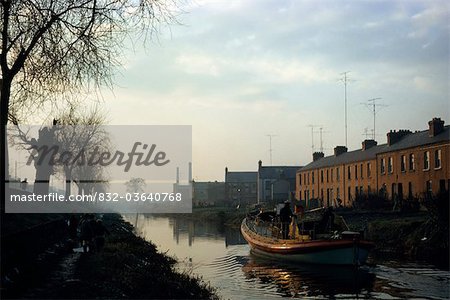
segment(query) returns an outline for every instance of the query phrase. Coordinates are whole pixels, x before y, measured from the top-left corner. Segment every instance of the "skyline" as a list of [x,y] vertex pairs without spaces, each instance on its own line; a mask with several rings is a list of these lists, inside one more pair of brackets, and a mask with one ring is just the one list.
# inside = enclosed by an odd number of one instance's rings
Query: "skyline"
[[[348,96],[348,150],[358,149],[365,138],[364,132],[372,130],[373,114],[364,104],[370,99],[381,98],[377,103],[386,105],[377,115],[376,139],[380,145],[386,142],[386,133],[392,129],[424,130],[432,117],[440,117],[450,123],[448,97],[449,3],[442,1],[378,1],[370,2],[348,1],[343,2],[329,1],[198,1],[182,4],[178,24],[163,27],[154,42],[145,49],[136,44],[133,49],[124,50],[125,65],[116,76],[116,85],[112,90],[102,89],[103,106],[107,108],[110,124],[184,124],[193,126],[193,171],[195,181],[222,180],[225,166],[232,170],[255,170],[259,159],[266,165],[270,165],[269,140],[268,135],[278,135],[272,139],[273,165],[305,165],[311,161],[311,124],[323,125],[324,154],[329,156],[336,145],[345,145],[344,112],[344,85],[340,80],[343,72],[349,71]],[[314,137],[317,152],[320,146],[318,132]]]

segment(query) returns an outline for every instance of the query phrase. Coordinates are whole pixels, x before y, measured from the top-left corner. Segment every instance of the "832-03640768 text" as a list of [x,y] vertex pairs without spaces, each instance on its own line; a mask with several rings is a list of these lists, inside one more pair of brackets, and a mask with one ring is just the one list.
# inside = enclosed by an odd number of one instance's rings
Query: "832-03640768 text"
[[10,202],[63,202],[67,201],[74,202],[120,202],[118,201],[137,202],[141,201],[144,202],[180,202],[182,199],[182,193],[167,193],[163,192],[153,193],[125,193],[124,195],[117,193],[106,193],[96,192],[92,194],[70,195],[67,199],[64,194],[52,193],[43,195],[34,193],[25,195],[10,195]]

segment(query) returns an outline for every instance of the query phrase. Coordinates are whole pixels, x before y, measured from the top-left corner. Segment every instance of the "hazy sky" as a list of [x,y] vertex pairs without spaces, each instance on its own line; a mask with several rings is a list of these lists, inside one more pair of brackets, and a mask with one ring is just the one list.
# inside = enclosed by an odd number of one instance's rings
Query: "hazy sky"
[[[348,98],[348,145],[351,151],[361,147],[366,127],[369,133],[373,126],[372,114],[363,103],[372,98],[383,98],[377,102],[384,105],[377,115],[377,141],[386,143],[386,132],[392,129],[423,130],[432,117],[438,116],[450,122],[449,99],[449,1],[279,1],[195,1],[183,5],[184,13],[178,18],[182,24],[163,28],[157,40],[144,50],[138,44],[136,50],[127,54],[125,65],[116,79],[118,86],[114,88],[114,93],[107,92],[103,94],[112,124],[189,124],[193,126],[193,158],[194,180],[223,180],[225,165],[231,170],[256,170],[258,159],[269,165],[269,134],[277,134],[273,139],[273,165],[305,165],[311,161],[311,124],[323,126],[323,144],[325,155],[331,155],[333,146],[345,144],[344,117],[344,85],[339,80],[342,72],[349,71]],[[320,149],[319,134],[315,133],[315,149]]]

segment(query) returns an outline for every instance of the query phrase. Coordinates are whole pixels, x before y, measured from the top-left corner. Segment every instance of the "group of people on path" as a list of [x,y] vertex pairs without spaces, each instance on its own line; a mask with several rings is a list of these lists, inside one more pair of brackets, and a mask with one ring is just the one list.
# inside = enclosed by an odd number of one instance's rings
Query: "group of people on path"
[[68,222],[69,236],[72,240],[80,243],[83,248],[84,253],[90,252],[90,253],[102,250],[104,246],[105,242],[105,235],[109,234],[108,229],[104,225],[101,219],[96,219],[93,214],[84,214],[79,221],[76,215],[72,214]]

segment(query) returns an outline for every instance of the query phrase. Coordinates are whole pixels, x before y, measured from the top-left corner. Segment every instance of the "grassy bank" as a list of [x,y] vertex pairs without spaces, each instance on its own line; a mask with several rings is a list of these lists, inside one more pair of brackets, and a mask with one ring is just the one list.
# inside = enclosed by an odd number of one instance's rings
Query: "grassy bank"
[[371,240],[375,242],[376,246],[375,251],[381,254],[385,253],[406,256],[410,258],[427,260],[437,264],[448,269],[449,263],[449,244],[448,231],[435,227],[425,215],[421,217],[409,217],[394,219],[382,219],[373,221],[368,224],[368,235]]
[[[11,283],[7,289],[2,286],[2,298],[70,299],[155,299],[167,298],[190,299],[218,299],[213,290],[199,279],[179,272],[174,269],[175,260],[157,251],[154,245],[133,234],[133,226],[122,220],[121,216],[113,214],[103,215],[103,221],[110,233],[107,237],[105,246],[102,251],[95,253],[73,253],[71,247],[59,247],[66,249],[54,253],[51,260],[38,262],[30,261],[27,268],[20,267],[17,273],[23,278],[15,278],[17,283]],[[36,252],[35,257],[41,257],[38,251],[38,238],[35,243],[28,246],[37,250],[29,249],[29,252]],[[2,252],[2,261],[9,260]]]
[[212,299],[217,298],[209,287],[196,278],[174,271],[173,265],[176,261],[169,257],[158,252],[154,245],[134,235],[132,226],[124,222],[118,215],[105,215],[104,222],[111,233],[107,239],[105,247],[101,253],[82,256],[75,272],[83,283],[86,295],[76,295],[82,298],[88,297],[111,298],[169,298]]

